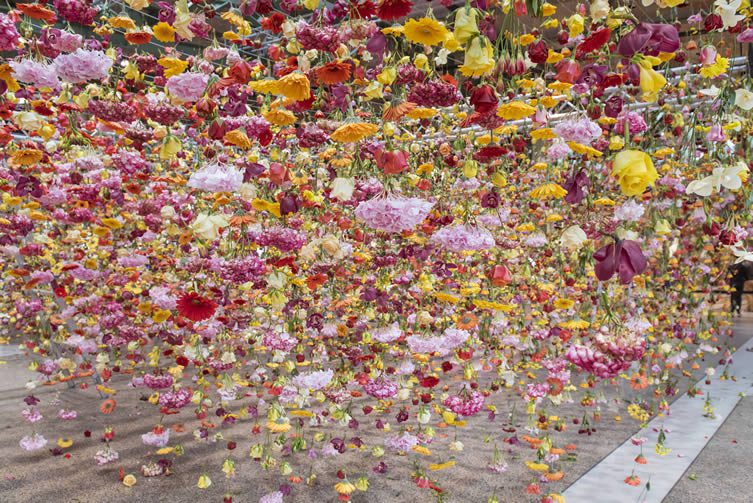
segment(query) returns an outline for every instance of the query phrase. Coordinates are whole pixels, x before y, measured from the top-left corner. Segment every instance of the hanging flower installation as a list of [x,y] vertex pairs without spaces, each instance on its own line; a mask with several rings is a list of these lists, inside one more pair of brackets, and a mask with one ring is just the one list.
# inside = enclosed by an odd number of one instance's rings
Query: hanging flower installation
[[[595,434],[607,391],[630,390],[624,412],[639,424],[670,408],[684,381],[693,395],[696,372],[713,365],[707,355],[726,350],[727,322],[705,293],[724,286],[728,263],[749,259],[751,226],[749,171],[752,89],[735,42],[753,42],[753,12],[746,3],[718,1],[692,13],[675,1],[655,2],[661,23],[604,0],[583,1],[561,16],[556,4],[532,0],[443,2],[432,11],[405,0],[349,2],[242,1],[237,6],[142,0],[104,3],[57,1],[21,4],[0,16],[0,235],[3,335],[24,348],[38,385],[77,386],[103,423],[75,442],[55,426],[86,421],[91,415],[26,396],[18,445],[30,456],[49,452],[57,456],[98,440],[92,459],[77,459],[82,471],[112,464],[131,492],[143,487],[137,480],[181,471],[193,442],[239,452],[272,483],[253,498],[266,503],[310,499],[307,492],[322,486],[340,501],[379,500],[386,472],[441,500],[457,491],[449,474],[463,466],[468,426],[488,429],[488,439],[472,449],[493,476],[521,475],[518,500],[557,501],[578,444],[568,435]],[[232,500],[238,457],[225,453],[221,462],[197,462],[196,488]],[[131,399],[154,414],[137,435],[117,436]],[[671,434],[663,431],[657,452],[667,453]],[[631,486],[643,484],[633,472],[623,480]]]

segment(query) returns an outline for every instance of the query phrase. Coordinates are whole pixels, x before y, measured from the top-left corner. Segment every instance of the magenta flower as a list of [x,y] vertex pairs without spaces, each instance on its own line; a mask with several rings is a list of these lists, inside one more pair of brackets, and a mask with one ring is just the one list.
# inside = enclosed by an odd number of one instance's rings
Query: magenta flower
[[601,248],[594,253],[593,256],[597,263],[595,267],[595,274],[600,281],[607,281],[617,272],[619,273],[620,283],[625,284],[630,283],[635,275],[641,274],[647,268],[647,261],[640,248],[637,242],[630,240],[617,240],[617,241]]

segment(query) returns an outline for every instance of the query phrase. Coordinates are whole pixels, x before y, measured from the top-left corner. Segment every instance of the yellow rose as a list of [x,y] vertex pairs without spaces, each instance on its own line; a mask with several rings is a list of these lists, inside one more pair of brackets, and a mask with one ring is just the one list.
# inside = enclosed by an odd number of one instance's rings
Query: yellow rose
[[454,30],[454,37],[459,43],[464,44],[479,32],[476,19],[476,10],[469,7],[467,8],[461,8],[456,11]]
[[463,75],[467,77],[479,77],[484,75],[493,69],[495,64],[493,48],[489,40],[485,37],[475,37],[471,43],[470,47],[466,50],[464,64],[460,66],[460,70]]
[[643,152],[636,150],[625,150],[616,155],[613,162],[613,169],[612,174],[617,178],[623,193],[628,196],[636,196],[642,194],[648,186],[653,186],[655,180],[659,177],[657,172],[649,155]]

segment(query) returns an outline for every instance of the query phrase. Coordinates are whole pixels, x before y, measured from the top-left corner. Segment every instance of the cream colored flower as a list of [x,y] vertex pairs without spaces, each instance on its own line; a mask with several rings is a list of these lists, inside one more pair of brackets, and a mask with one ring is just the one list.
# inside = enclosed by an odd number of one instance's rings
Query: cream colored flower
[[333,181],[330,197],[343,201],[349,201],[352,197],[355,186],[355,181],[351,178],[346,178],[338,177]]
[[577,225],[573,225],[566,229],[560,237],[560,244],[566,249],[570,251],[577,251],[583,246],[588,239],[586,233]]
[[193,222],[190,227],[194,233],[204,239],[211,241],[218,238],[220,229],[228,226],[229,222],[224,215],[210,215],[206,213],[200,213]]

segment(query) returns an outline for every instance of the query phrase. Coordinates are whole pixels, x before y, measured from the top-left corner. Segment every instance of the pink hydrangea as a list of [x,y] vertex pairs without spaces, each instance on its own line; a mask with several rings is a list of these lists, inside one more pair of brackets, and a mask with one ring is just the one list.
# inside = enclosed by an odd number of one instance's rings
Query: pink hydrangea
[[259,503],[283,503],[283,499],[284,495],[281,491],[274,491],[276,492],[269,493],[265,495],[260,498]]
[[173,96],[184,102],[194,102],[200,99],[207,87],[209,77],[203,73],[193,72],[187,72],[169,78],[166,84],[166,90]]
[[418,437],[415,436],[405,431],[404,433],[386,438],[385,445],[390,449],[397,452],[406,452],[411,450],[414,446],[418,445]]
[[6,14],[0,13],[0,51],[12,51],[16,49],[20,39],[20,35],[16,28],[16,26],[12,19]]
[[311,372],[297,376],[294,380],[294,384],[298,387],[304,389],[320,390],[328,385],[332,380],[334,373],[332,369],[328,369],[323,371],[317,371]]
[[413,229],[425,219],[434,203],[422,199],[388,196],[390,197],[377,198],[362,202],[355,210],[355,215],[373,229],[396,233]]
[[21,439],[19,443],[22,448],[27,451],[31,451],[38,450],[44,448],[47,443],[47,441],[41,434],[35,433],[30,436],[26,436]]
[[553,131],[560,137],[567,141],[571,141],[585,145],[589,145],[601,136],[602,130],[600,126],[596,123],[587,118],[564,121],[554,126]]
[[494,247],[496,243],[490,232],[485,229],[463,224],[445,227],[436,232],[432,235],[431,242],[448,251],[457,252],[480,250],[488,249]]
[[151,431],[145,434],[142,434],[142,442],[146,445],[157,447],[161,448],[166,446],[169,441],[170,433],[170,428],[165,428],[162,432],[158,433]]
[[389,326],[376,329],[372,331],[372,338],[377,341],[383,343],[389,343],[394,341],[401,337],[403,333],[400,329],[396,323]]
[[447,328],[441,336],[429,337],[425,337],[418,335],[412,335],[407,338],[408,346],[413,353],[437,353],[441,356],[447,355],[452,351],[463,344],[471,336],[468,331],[459,329]]
[[111,59],[102,51],[93,51],[82,49],[78,49],[74,52],[69,54],[62,54],[56,57],[54,61],[54,65],[57,73],[63,81],[74,84],[79,84],[94,80],[100,81],[107,78],[113,63]]
[[39,87],[47,87],[55,90],[59,89],[59,81],[54,65],[42,63],[29,59],[25,59],[21,61],[12,61],[9,63],[13,71],[13,75],[16,80]]
[[149,290],[149,295],[154,305],[161,309],[170,310],[175,309],[177,302],[177,297],[171,294],[169,288],[165,287],[154,287]]
[[193,173],[188,182],[188,186],[195,188],[212,192],[232,192],[238,189],[243,182],[243,173],[232,166],[219,164],[210,164]]

